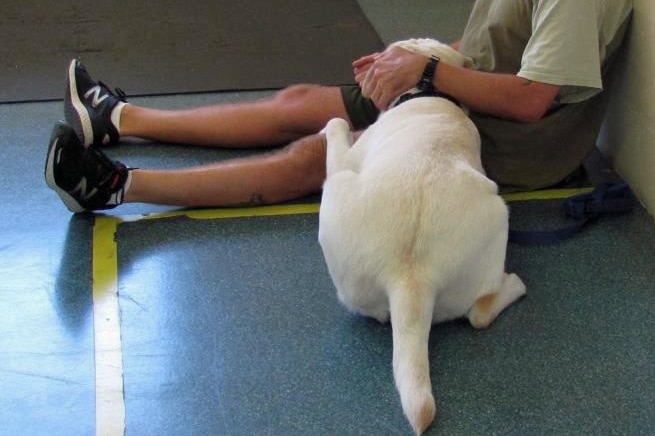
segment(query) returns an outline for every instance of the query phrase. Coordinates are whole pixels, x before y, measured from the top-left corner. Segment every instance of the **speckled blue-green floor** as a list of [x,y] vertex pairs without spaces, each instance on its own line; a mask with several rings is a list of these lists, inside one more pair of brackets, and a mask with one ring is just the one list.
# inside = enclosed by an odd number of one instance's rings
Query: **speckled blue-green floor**
[[[317,215],[205,220],[175,219],[122,224],[119,231],[120,260],[126,384],[127,428],[137,434],[199,434],[209,427],[220,434],[407,434],[408,428],[401,413],[391,374],[391,335],[389,327],[349,314],[337,302],[316,241]],[[489,331],[477,332],[463,321],[434,327],[430,347],[433,383],[440,405],[439,419],[430,434],[574,434],[580,432],[600,434],[644,434],[653,430],[655,368],[652,364],[654,341],[655,275],[651,268],[654,257],[655,229],[651,218],[641,210],[629,217],[606,219],[573,241],[550,247],[511,247],[507,269],[518,272],[528,283],[529,296],[506,312]],[[513,205],[519,226],[545,211],[556,213],[555,203]]]
[[[122,223],[117,236],[127,435],[178,435],[411,434],[400,409],[391,374],[391,336],[389,327],[349,314],[338,303],[316,241],[316,214],[205,220],[177,218]],[[528,284],[528,296],[505,312],[488,331],[477,331],[460,321],[434,327],[430,342],[432,382],[439,405],[439,417],[428,434],[655,434],[655,222],[641,207],[629,215],[604,219],[573,240],[552,247],[509,247],[508,269],[519,273]],[[0,156],[3,162],[0,219],[0,435],[91,435],[95,433],[95,373],[91,287],[91,252],[93,216],[72,216],[44,183],[42,173],[50,126],[62,116],[61,102],[0,105]],[[206,162],[240,154],[216,150],[136,144],[113,148],[110,153],[137,166],[174,166]],[[514,226],[545,227],[560,213],[556,202],[512,203]],[[256,96],[250,93],[143,98],[137,101],[159,107],[187,106]],[[361,3],[378,27],[393,21],[370,1]],[[133,205],[111,211],[112,215],[163,211],[171,208]],[[427,2],[416,2],[409,14],[420,29]],[[387,40],[410,34],[408,30],[389,28]],[[402,11],[407,2],[391,2],[385,7]]]

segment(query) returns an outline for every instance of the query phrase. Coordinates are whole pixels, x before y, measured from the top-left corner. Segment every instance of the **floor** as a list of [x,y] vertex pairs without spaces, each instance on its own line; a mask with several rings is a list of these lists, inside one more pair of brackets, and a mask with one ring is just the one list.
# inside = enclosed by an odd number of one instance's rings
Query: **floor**
[[[274,208],[192,211],[142,205],[127,205],[103,215],[71,215],[43,181],[43,164],[51,125],[63,115],[61,101],[0,105],[0,155],[6,163],[2,178],[0,294],[0,435],[189,435],[412,434],[403,416],[392,379],[390,327],[351,314],[339,306],[316,240],[318,197]],[[427,434],[569,434],[638,435],[655,433],[655,234],[655,221],[639,206],[631,214],[604,218],[573,239],[558,245],[531,247],[509,245],[507,265],[527,282],[528,296],[506,311],[488,331],[476,331],[462,321],[433,327],[430,342],[432,383],[439,406],[438,418]],[[371,0],[359,2],[386,42],[414,34],[453,39],[465,20],[467,2],[440,2],[456,15],[436,14],[438,24],[427,18],[440,5],[435,1],[385,2],[384,8]],[[247,154],[243,153],[156,144],[131,143],[108,150],[113,156],[140,167],[177,167]],[[559,200],[511,201],[513,227],[544,228],[561,226]],[[267,92],[187,95],[133,99],[140,104],[157,107],[183,107],[256,98]],[[445,30],[443,34],[430,33],[432,25]]]

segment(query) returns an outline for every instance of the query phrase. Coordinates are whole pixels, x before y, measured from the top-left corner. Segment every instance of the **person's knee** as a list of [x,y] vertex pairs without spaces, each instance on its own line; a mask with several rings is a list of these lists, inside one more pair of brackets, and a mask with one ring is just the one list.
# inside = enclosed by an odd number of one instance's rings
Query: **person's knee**
[[320,190],[325,179],[325,165],[327,144],[324,135],[320,134],[316,134],[296,141],[287,146],[285,151],[288,155],[288,159],[289,169],[293,175],[293,183],[299,188],[307,193],[316,192]]
[[316,95],[323,87],[317,85],[305,84],[299,84],[290,86],[277,92],[274,97],[274,101],[279,105],[293,107],[309,105],[318,103],[316,100]]
[[339,88],[314,85],[303,84],[289,87],[280,91],[274,96],[272,101],[275,106],[275,110],[279,118],[280,126],[292,137],[299,137],[315,133],[322,129],[331,118],[338,117],[345,117],[345,111]]

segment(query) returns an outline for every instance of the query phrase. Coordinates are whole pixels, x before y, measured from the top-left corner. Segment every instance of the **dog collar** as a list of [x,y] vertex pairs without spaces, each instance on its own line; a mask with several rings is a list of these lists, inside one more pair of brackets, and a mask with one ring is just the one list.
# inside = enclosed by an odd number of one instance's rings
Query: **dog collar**
[[395,107],[399,105],[412,99],[426,97],[435,97],[444,98],[450,101],[459,106],[460,106],[459,102],[451,96],[447,94],[434,90],[430,91],[424,91],[414,88],[406,93],[401,95],[391,107]]

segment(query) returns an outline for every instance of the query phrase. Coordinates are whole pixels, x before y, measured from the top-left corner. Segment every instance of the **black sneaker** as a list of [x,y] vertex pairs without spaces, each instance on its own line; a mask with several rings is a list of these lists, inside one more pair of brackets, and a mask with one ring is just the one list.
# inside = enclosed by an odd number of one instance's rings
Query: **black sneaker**
[[90,77],[85,68],[78,60],[72,60],[68,68],[67,85],[64,106],[66,120],[74,129],[84,146],[97,145],[110,145],[119,141],[119,133],[111,121],[111,112],[119,101],[126,102],[125,93],[117,87],[113,93],[102,81],[96,82]]
[[71,126],[63,122],[57,122],[54,127],[51,135],[45,170],[46,183],[59,195],[70,211],[77,212],[112,208],[122,203],[125,183],[128,177],[129,169],[120,162],[110,160],[106,155],[96,148],[83,146]]

